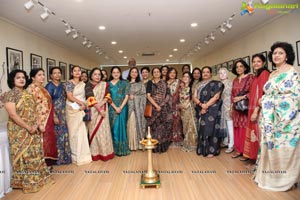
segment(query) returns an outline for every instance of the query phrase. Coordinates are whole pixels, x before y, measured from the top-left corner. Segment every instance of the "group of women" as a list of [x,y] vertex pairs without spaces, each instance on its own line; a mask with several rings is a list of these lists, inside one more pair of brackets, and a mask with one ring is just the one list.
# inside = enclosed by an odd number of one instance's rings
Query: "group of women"
[[[279,42],[272,45],[269,57],[276,69],[271,75],[266,66],[266,58],[260,54],[255,54],[252,58],[252,62],[254,75],[250,74],[251,68],[242,60],[235,61],[232,72],[237,77],[231,82],[229,78],[229,72],[225,67],[219,70],[219,80],[212,80],[212,69],[206,66],[201,69],[195,67],[191,74],[189,65],[182,66],[182,79],[177,79],[177,69],[168,66],[154,67],[151,72],[153,79],[149,79],[150,68],[146,67],[141,68],[141,78],[138,68],[130,67],[127,80],[123,80],[121,69],[116,66],[111,68],[110,77],[107,81],[107,72],[96,68],[92,69],[86,80],[79,66],[73,66],[70,79],[65,83],[60,82],[61,70],[58,66],[50,69],[51,80],[44,89],[45,74],[42,68],[31,69],[29,81],[25,71],[15,70],[8,75],[8,85],[11,89],[4,97],[5,108],[9,114],[8,133],[10,143],[13,172],[12,188],[22,188],[25,193],[38,191],[42,186],[53,182],[50,175],[51,166],[74,163],[80,165],[99,160],[107,161],[116,155],[121,156],[129,155],[131,151],[142,149],[139,141],[145,138],[147,126],[150,127],[152,137],[160,141],[154,152],[164,153],[171,147],[176,147],[188,152],[192,151],[209,158],[219,155],[221,147],[228,146],[225,153],[233,153],[231,158],[238,158],[242,161],[249,161],[255,168],[255,180],[261,188],[283,191],[289,189],[300,180],[299,109],[299,73],[292,67],[295,57],[291,44]],[[235,103],[248,100],[248,111],[237,110]],[[144,116],[144,110],[147,104],[152,106],[151,115]],[[285,173],[276,173],[276,171],[285,171]]]

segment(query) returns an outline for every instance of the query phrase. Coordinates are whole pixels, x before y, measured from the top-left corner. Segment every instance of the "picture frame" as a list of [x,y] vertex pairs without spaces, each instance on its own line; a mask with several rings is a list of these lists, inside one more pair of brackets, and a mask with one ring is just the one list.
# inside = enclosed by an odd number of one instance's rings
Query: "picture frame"
[[228,64],[229,63],[225,62],[221,64],[223,65],[220,67],[228,69]]
[[59,62],[59,66],[62,71],[61,76],[61,80],[62,82],[66,82],[67,74],[67,63],[63,62]]
[[48,58],[46,59],[47,65],[47,69],[51,69],[49,68],[52,67],[56,66],[56,61],[54,59]]
[[[269,70],[271,68],[273,70],[276,68],[272,66],[272,62],[269,63],[268,60],[268,51],[263,51],[257,54],[261,54],[265,56],[266,60],[266,65],[268,68]],[[269,66],[270,63],[271,66]]]
[[299,67],[300,65],[300,40],[298,41],[296,41],[296,45],[297,57],[297,62]]
[[242,58],[250,67],[251,69],[250,56],[246,56]]
[[232,71],[232,70],[234,62],[235,61],[231,60],[227,62],[228,64],[228,68],[227,68],[231,73]]
[[42,56],[35,54],[31,53],[30,56],[30,63],[31,69],[40,68],[42,68]]
[[7,68],[7,72],[8,74],[12,71],[16,69],[20,69],[23,70],[23,51],[17,49],[9,48],[11,47],[6,47],[6,54]]
[[71,75],[73,74],[71,74],[73,66],[75,65],[73,64],[69,64],[69,79],[71,79]]

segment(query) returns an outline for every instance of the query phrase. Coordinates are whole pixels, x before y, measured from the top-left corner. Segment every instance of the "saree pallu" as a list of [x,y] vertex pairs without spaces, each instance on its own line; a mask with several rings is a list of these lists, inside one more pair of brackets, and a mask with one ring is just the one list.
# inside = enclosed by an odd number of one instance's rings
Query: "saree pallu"
[[[44,159],[40,132],[36,132],[32,135],[25,129],[16,124],[10,117],[9,119],[7,127],[10,146],[10,152],[12,163],[12,170],[11,187],[16,188],[23,189],[23,192],[26,193],[38,192],[43,186],[50,183],[54,183],[51,177]],[[15,92],[14,89],[6,94],[4,102],[11,102],[15,103],[16,107],[16,113],[24,122],[30,126],[36,125],[36,112],[35,110],[36,104],[33,98],[29,93],[24,90],[20,95],[19,100],[15,101],[16,90]]]
[[300,183],[300,129],[300,114],[299,110],[300,106],[300,101],[299,97],[300,91],[300,77],[298,72],[292,67],[288,71],[280,73],[276,75],[271,74],[269,79],[264,86],[264,90],[265,94],[262,97],[262,106],[260,114],[259,127],[261,131],[260,149],[257,160],[257,164],[258,164],[255,175],[255,182],[257,182],[259,187],[275,191],[287,191],[296,183]]
[[[69,136],[71,152],[72,162],[77,165],[81,165],[89,163],[92,161],[91,156],[87,134],[87,130],[84,122],[83,119],[85,112],[81,110],[73,109],[71,105],[70,106],[71,102],[67,100],[66,110],[66,114],[67,124],[69,132]],[[79,82],[76,86],[70,81],[66,83],[67,92],[72,91],[74,97],[79,100],[81,101],[85,101],[85,94],[84,89],[85,85],[83,82]]]
[[51,82],[49,82],[45,87],[49,93],[52,99],[54,111],[59,120],[59,124],[54,124],[54,129],[56,133],[56,143],[57,147],[58,155],[57,165],[65,164],[69,164],[72,162],[71,159],[71,153],[69,141],[69,135],[66,120],[66,94],[64,89],[64,85],[61,83],[57,86]]
[[[106,161],[113,158],[114,156],[113,146],[112,142],[111,131],[109,122],[109,118],[108,107],[107,103],[103,103],[105,104],[101,107],[101,111],[105,111],[105,117],[101,116],[97,109],[93,107],[91,107],[91,121],[89,126],[90,140],[90,149],[92,157],[92,160],[95,161],[99,160]],[[108,83],[104,82],[100,82],[100,83],[96,85],[93,89],[94,98],[95,98],[98,103],[102,103],[107,93]]]
[[[197,105],[197,115],[198,113],[200,123],[199,124],[198,136],[197,153],[198,155],[203,154],[201,155],[206,156],[210,154],[215,155],[219,155],[220,151],[220,142],[224,136],[220,133],[221,113],[222,100],[219,98],[214,104],[210,106],[205,114],[200,114],[201,110],[201,107]],[[200,86],[198,90],[198,98],[201,103],[206,103],[218,93],[222,94],[224,86],[220,81],[211,80],[211,81],[200,83]]]
[[144,116],[144,112],[146,104],[146,90],[144,84],[141,82],[137,83],[135,82],[131,84],[129,95],[134,95],[134,99],[132,100],[128,99],[128,118],[127,127],[128,141],[130,150],[133,150],[142,149],[142,145],[139,142],[146,137],[146,120]]
[[36,101],[37,105],[36,112],[37,110],[38,116],[37,121],[39,121],[39,123],[45,127],[45,132],[42,133],[42,138],[44,153],[45,158],[48,165],[52,165],[57,162],[56,161],[58,156],[57,150],[56,139],[56,134],[54,130],[54,125],[53,114],[54,116],[52,101],[51,102],[51,97],[46,89],[41,86],[38,86],[33,83],[28,86],[27,91],[33,95]]
[[[128,147],[127,130],[127,129],[128,107],[127,102],[120,114],[116,113],[116,112],[112,106],[109,106],[109,119],[110,123],[113,142],[114,151],[116,155],[121,156],[125,156],[130,154],[129,145]],[[111,96],[113,102],[117,107],[121,106],[122,103],[125,98],[129,93],[130,88],[130,84],[126,81],[122,80],[119,80],[114,86],[110,81],[109,84],[109,92]]]
[[157,83],[153,83],[152,81],[148,81],[147,88],[147,93],[150,93],[155,102],[161,107],[161,111],[159,113],[153,106],[152,113],[152,117],[148,118],[147,119],[147,126],[150,126],[152,138],[158,140],[159,142],[156,149],[153,150],[153,152],[157,152],[162,153],[167,151],[171,143],[170,138],[171,140],[172,124],[172,115],[171,111],[172,101],[170,96],[170,92],[165,81],[161,80]]

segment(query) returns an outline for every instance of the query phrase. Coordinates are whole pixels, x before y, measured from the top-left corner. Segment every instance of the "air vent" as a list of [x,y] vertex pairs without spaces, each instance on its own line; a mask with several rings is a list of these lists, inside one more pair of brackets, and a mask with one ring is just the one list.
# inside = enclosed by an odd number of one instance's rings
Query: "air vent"
[[155,56],[155,52],[145,52],[141,54],[143,55],[141,56]]

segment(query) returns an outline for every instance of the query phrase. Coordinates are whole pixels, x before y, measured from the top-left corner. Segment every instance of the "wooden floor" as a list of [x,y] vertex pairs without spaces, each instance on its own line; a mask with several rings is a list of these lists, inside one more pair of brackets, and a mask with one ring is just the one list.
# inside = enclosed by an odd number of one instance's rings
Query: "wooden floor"
[[[157,189],[153,188],[141,189],[139,185],[141,174],[141,170],[146,170],[146,166],[147,153],[142,151],[132,152],[131,155],[124,157],[118,157],[106,162],[98,161],[79,167],[75,165],[59,166],[55,166],[56,173],[53,177],[56,183],[53,185],[47,186],[37,193],[31,194],[23,194],[21,190],[14,190],[8,194],[2,199],[26,200],[57,199],[61,200],[66,199],[103,199],[107,200],[130,199],[146,199],[165,200],[169,199],[176,200],[213,199],[224,200],[222,199],[238,200],[261,199],[265,200],[272,199],[300,199],[300,188],[286,192],[272,192],[258,188],[256,184],[252,181],[250,172],[246,170],[244,163],[236,159],[232,159],[229,155],[222,152],[220,156],[212,158],[205,158],[201,156],[197,156],[195,152],[186,153],[178,149],[172,148],[166,153],[153,155],[154,167],[156,170],[160,170],[161,188]],[[236,171],[236,173],[231,173],[231,171]]]

